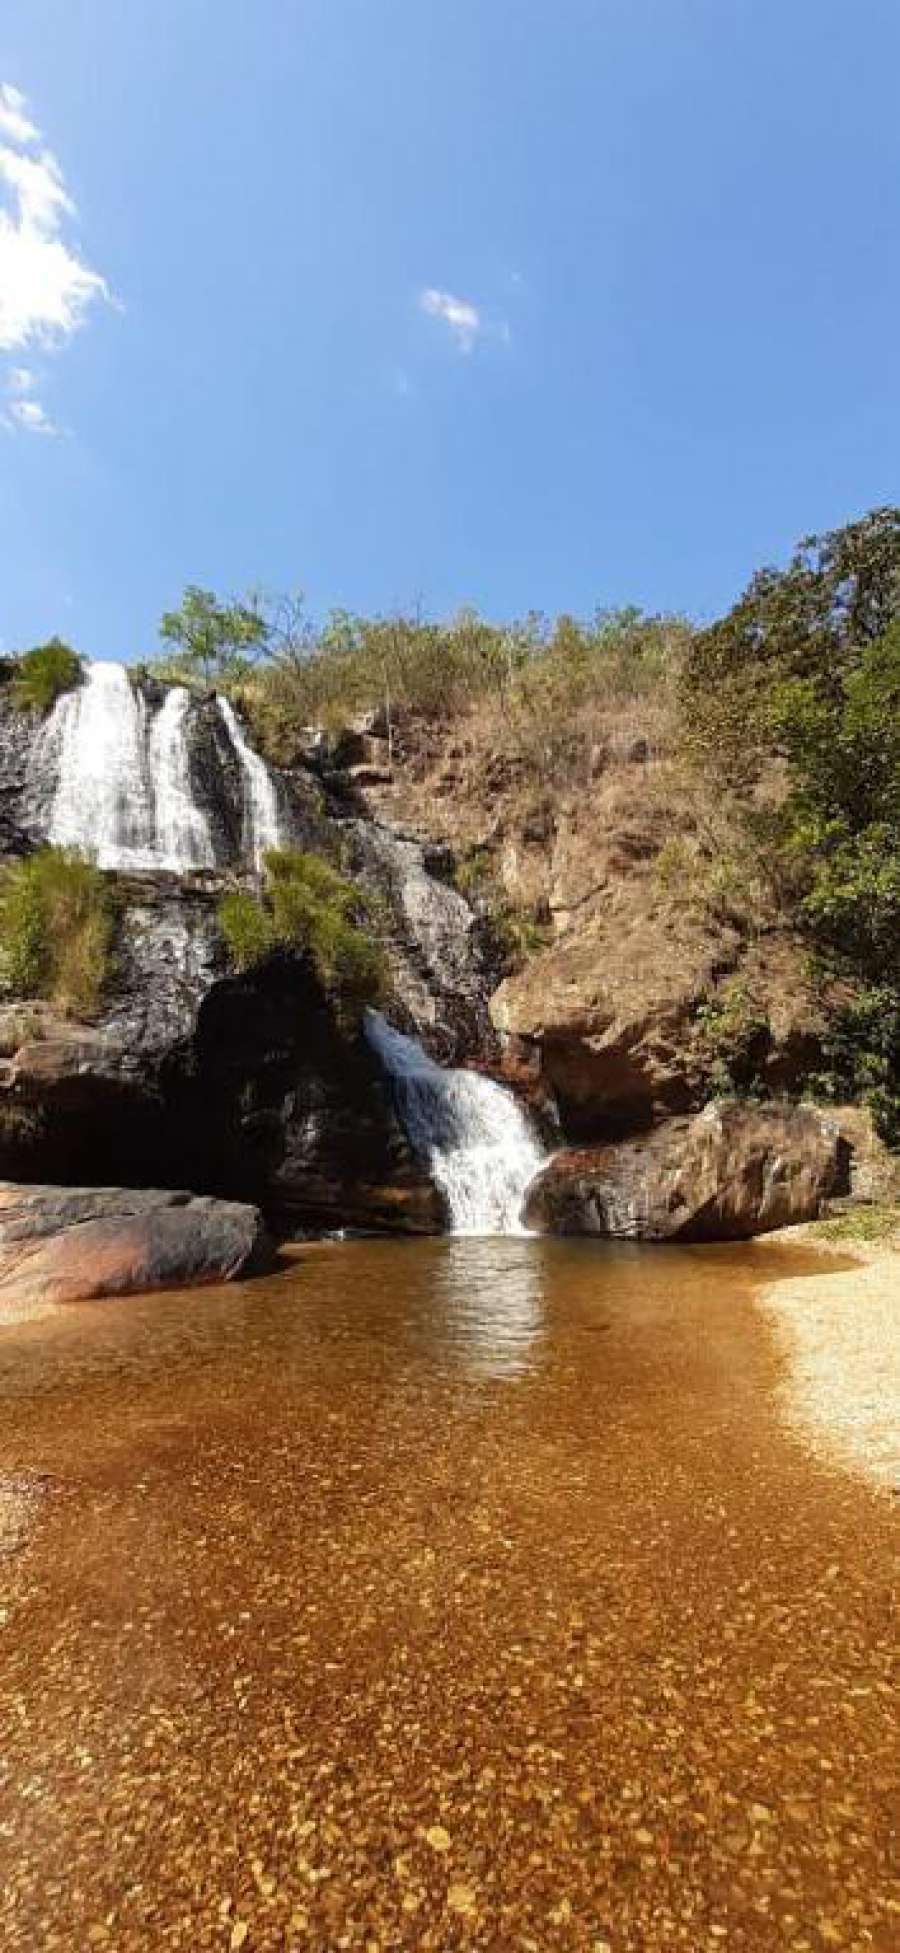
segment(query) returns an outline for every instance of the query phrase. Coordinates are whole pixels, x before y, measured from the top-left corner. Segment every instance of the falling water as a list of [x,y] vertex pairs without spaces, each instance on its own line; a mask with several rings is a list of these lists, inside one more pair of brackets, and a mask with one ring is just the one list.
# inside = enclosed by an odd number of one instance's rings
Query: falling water
[[193,797],[186,729],[190,698],[186,687],[173,687],[168,691],[162,707],[152,722],[149,740],[149,767],[155,798],[155,845],[160,865],[174,869],[215,866],[215,856],[208,821]]
[[76,848],[93,856],[102,867],[140,867],[154,865],[154,805],[147,760],[145,700],[134,689],[122,664],[97,663],[87,666],[83,683],[58,700],[42,738],[45,750],[56,761],[57,782],[48,820],[48,839],[54,844]]
[[377,1012],[367,1013],[366,1033],[393,1085],[399,1113],[412,1144],[427,1161],[433,1178],[447,1200],[452,1232],[471,1235],[523,1234],[522,1212],[526,1190],[543,1163],[543,1152],[519,1104],[510,1092],[476,1072],[439,1067],[416,1040],[397,1031]]
[[48,841],[80,850],[106,868],[185,870],[213,865],[215,857],[208,822],[193,798],[186,733],[189,696],[183,686],[170,689],[158,714],[150,719],[144,698],[120,663],[88,664],[82,684],[59,699],[43,734],[40,760],[52,766],[56,782],[47,825]]
[[218,696],[219,709],[242,770],[244,782],[244,852],[259,867],[267,850],[280,846],[281,832],[276,791],[265,763],[248,744],[230,702],[224,696]]

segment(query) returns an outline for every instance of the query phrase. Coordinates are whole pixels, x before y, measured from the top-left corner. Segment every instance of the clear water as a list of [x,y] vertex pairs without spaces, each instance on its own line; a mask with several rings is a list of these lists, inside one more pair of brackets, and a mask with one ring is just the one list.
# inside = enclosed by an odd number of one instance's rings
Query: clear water
[[544,1162],[545,1154],[520,1104],[510,1092],[474,1071],[441,1068],[415,1039],[398,1032],[379,1013],[369,1012],[366,1025],[367,1037],[391,1080],[400,1117],[413,1146],[425,1160],[446,1201],[453,1233],[465,1235],[512,1235],[525,1233],[522,1214],[526,1190]]
[[449,1239],[309,1244],[281,1271],[249,1284],[77,1305],[0,1334],[0,1511],[5,1471],[33,1501],[22,1552],[0,1560],[0,1824],[5,1892],[2,1953],[224,1949],[471,1949],[636,1953],[773,1953],[776,1948],[840,1946],[893,1949],[891,1815],[896,1772],[895,1520],[888,1504],[814,1465],[779,1422],[777,1357],[752,1298],[754,1284],[818,1271],[815,1256],[782,1244],[693,1248],[559,1241]]

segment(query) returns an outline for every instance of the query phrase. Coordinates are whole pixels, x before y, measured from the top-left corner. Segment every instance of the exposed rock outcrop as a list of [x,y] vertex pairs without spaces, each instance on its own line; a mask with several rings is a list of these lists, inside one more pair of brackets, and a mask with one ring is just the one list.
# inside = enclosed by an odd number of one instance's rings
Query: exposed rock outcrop
[[0,1183],[0,1317],[62,1302],[203,1283],[224,1282],[265,1268],[271,1261],[271,1247],[259,1210],[249,1205],[193,1196],[185,1192],[14,1186]]
[[[72,1025],[42,1006],[10,1006],[0,1016],[0,1168],[16,1180],[191,1186],[199,1192],[258,1201],[278,1225],[296,1230],[330,1228],[436,1231],[443,1223],[440,1199],[400,1128],[380,1068],[360,1030],[341,1023],[307,959],[285,954],[246,977],[212,976],[212,963],[180,997],[168,929],[145,936],[143,969],[120,991],[108,1016],[96,1027]],[[200,897],[193,890],[188,901],[200,937]]]
[[532,1184],[526,1204],[526,1223],[541,1233],[596,1235],[641,1240],[707,1241],[744,1238],[817,1217],[829,1196],[847,1190],[849,1150],[836,1121],[812,1106],[756,1105],[727,1101],[712,1103],[693,1119],[672,1118],[647,1136],[614,1146],[560,1152]]

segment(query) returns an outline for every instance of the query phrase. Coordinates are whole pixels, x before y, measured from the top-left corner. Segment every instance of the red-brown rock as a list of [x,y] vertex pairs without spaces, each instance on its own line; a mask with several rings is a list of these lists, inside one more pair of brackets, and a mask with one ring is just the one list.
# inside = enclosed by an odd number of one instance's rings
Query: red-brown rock
[[23,1186],[0,1182],[0,1321],[6,1309],[18,1313],[49,1304],[187,1285],[228,1281],[267,1265],[272,1252],[258,1208],[178,1191],[62,1188],[46,1186]]

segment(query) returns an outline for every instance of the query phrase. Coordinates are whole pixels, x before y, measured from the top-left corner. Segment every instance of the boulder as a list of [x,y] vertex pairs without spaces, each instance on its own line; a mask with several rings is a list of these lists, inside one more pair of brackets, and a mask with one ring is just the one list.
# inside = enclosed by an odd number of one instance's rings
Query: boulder
[[224,1282],[263,1268],[271,1261],[271,1246],[258,1208],[178,1191],[64,1188],[49,1186],[24,1186],[0,1182],[0,1314],[63,1302],[188,1285]]
[[527,1225],[540,1233],[583,1234],[651,1241],[708,1241],[746,1238],[817,1217],[829,1196],[847,1191],[849,1151],[837,1121],[812,1106],[715,1101],[692,1119],[671,1119],[649,1134],[618,1145],[559,1152],[532,1183],[524,1213]]

